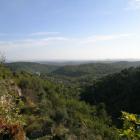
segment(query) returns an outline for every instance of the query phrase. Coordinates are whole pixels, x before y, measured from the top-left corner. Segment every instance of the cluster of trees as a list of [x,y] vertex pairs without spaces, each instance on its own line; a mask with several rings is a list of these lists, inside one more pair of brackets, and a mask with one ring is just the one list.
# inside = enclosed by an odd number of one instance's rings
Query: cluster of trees
[[119,73],[118,73],[111,75],[110,75],[99,80],[93,85],[86,87],[82,94],[81,95],[82,100],[83,100],[93,105],[95,105],[103,102],[106,106],[107,111],[112,117],[114,121],[118,122],[118,120],[117,120],[120,116],[121,115],[121,111],[124,111],[137,114],[140,114],[140,93],[140,68],[131,68],[123,70]]

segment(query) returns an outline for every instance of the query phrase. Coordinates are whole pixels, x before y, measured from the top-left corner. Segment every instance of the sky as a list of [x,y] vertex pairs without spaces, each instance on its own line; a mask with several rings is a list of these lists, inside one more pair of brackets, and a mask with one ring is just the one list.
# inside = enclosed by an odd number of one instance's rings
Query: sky
[[0,0],[0,50],[1,54],[5,55],[7,60],[12,61],[39,60],[91,60],[114,59],[140,59],[140,0]]

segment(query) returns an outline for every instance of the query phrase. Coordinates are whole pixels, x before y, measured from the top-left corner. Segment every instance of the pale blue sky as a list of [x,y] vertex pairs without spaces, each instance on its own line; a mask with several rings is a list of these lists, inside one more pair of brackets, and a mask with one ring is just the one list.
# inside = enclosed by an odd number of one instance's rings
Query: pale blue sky
[[4,53],[8,60],[61,60],[63,59],[68,60],[72,60],[105,59],[119,59],[136,58],[140,59],[140,0],[0,0],[0,51]]

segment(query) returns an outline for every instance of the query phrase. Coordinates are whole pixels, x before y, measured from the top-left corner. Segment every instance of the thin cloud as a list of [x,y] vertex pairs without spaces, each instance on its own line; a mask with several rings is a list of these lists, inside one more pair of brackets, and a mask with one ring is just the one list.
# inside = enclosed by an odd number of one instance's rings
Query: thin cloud
[[56,45],[62,42],[65,42],[67,44],[66,42],[70,39],[63,37],[47,37],[49,38],[35,39],[30,39],[30,38],[22,40],[5,41],[0,41],[0,47],[1,49],[8,48],[20,48],[18,49],[22,48],[20,49],[25,48],[31,48],[31,47],[33,48],[37,46],[40,47],[46,47],[51,44],[56,44]]
[[60,34],[59,32],[34,32],[36,33],[31,33],[30,36],[52,36]]
[[140,0],[129,0],[128,3],[127,8],[126,6],[125,10],[139,10],[140,8]]
[[[75,58],[80,57],[84,59],[95,57],[97,58],[102,57],[110,56],[113,54],[111,53],[116,54],[116,58],[119,53],[120,53],[120,49],[119,49],[121,46],[121,52],[123,49],[123,54],[127,54],[127,50],[132,50],[128,52],[134,54],[136,49],[134,51],[133,47],[137,48],[140,44],[139,40],[140,36],[133,34],[116,34],[112,35],[97,35],[89,37],[81,38],[77,38],[57,37],[50,37],[36,38],[38,39],[33,38],[29,38],[21,40],[5,41],[0,41],[0,50],[5,53],[8,57],[9,61],[11,59],[18,59],[16,60],[23,59],[34,59],[41,58],[39,59],[54,58]],[[137,57],[138,55],[138,50],[136,53]],[[113,52],[118,51],[118,54]],[[108,49],[113,51],[107,51]]]
[[114,40],[128,37],[132,36],[132,34],[119,34],[115,35],[99,35],[90,37],[83,39],[84,40],[80,43],[93,43],[105,41]]
[[66,46],[71,44],[72,45],[78,45],[91,44],[99,42],[106,41],[121,39],[124,39],[132,36],[134,34],[119,34],[117,35],[98,35],[85,38],[74,38],[58,37],[50,37],[38,39],[33,39],[29,38],[22,40],[6,41],[0,41],[0,48],[11,47],[9,48],[17,47],[15,48],[33,47],[37,46],[42,47],[46,47],[53,44],[54,45],[59,46],[59,44],[62,44]]

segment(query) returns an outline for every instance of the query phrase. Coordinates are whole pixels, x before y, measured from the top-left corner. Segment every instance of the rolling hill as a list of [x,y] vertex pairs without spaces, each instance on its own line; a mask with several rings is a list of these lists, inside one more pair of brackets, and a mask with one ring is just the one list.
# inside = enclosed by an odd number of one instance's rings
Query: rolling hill
[[7,68],[8,67],[13,71],[24,71],[32,73],[38,72],[43,73],[49,73],[57,69],[58,67],[59,69],[59,66],[53,65],[49,65],[43,64],[32,62],[15,62],[11,63],[6,63]]

